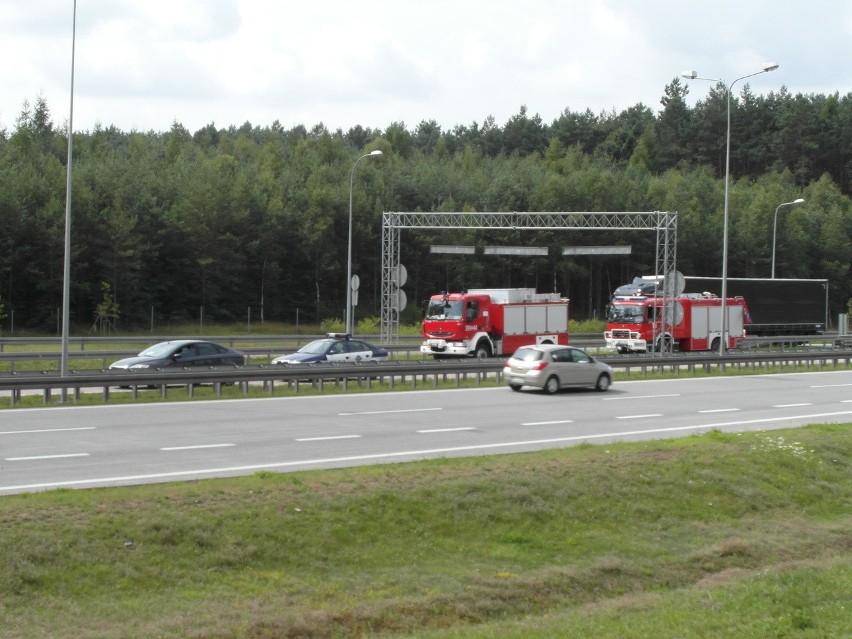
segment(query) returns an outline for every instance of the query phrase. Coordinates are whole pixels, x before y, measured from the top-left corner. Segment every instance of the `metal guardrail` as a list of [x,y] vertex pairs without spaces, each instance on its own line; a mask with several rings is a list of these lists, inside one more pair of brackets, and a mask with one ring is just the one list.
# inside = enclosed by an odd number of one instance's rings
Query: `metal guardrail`
[[83,388],[100,388],[105,402],[114,387],[130,389],[135,400],[139,389],[156,388],[165,399],[169,387],[179,386],[186,387],[191,397],[195,385],[212,385],[218,397],[224,385],[238,385],[246,395],[250,384],[261,383],[271,394],[277,382],[287,384],[298,392],[300,385],[306,385],[323,390],[327,382],[346,389],[350,382],[371,385],[374,380],[387,381],[391,387],[409,380],[413,388],[417,386],[417,379],[455,376],[458,381],[472,375],[478,380],[491,373],[502,371],[504,360],[496,359],[484,361],[463,359],[444,361],[410,361],[366,362],[358,364],[334,364],[328,363],[291,366],[281,365],[232,367],[218,367],[140,372],[123,370],[79,371],[64,377],[53,373],[14,373],[0,376],[0,391],[10,391],[13,407],[20,398],[23,390],[42,389],[44,403],[48,403],[54,391],[60,391],[65,401],[69,390],[73,392],[73,398],[78,399]]
[[[104,401],[108,400],[112,387],[127,387],[135,400],[139,389],[156,388],[164,399],[170,386],[186,387],[190,398],[196,385],[212,385],[218,397],[223,385],[235,384],[247,395],[250,385],[261,384],[271,395],[277,383],[287,384],[297,392],[305,384],[322,391],[329,382],[336,388],[347,390],[351,382],[370,388],[375,380],[386,382],[393,388],[398,384],[414,389],[421,385],[436,385],[439,380],[454,377],[458,386],[463,379],[474,377],[479,384],[485,377],[494,376],[501,380],[504,358],[483,359],[366,362],[357,364],[315,364],[291,366],[249,366],[139,372],[122,370],[92,371],[78,371],[63,377],[55,373],[11,373],[0,376],[0,391],[10,391],[12,407],[16,404],[24,390],[42,390],[44,404],[48,404],[54,391],[60,391],[64,403],[70,390],[74,401],[80,397],[83,388],[100,388]],[[699,369],[725,371],[728,367],[759,369],[773,365],[840,366],[852,367],[852,349],[815,352],[800,351],[748,353],[722,356],[704,354],[700,356],[679,354],[662,357],[624,356],[598,357],[616,369],[623,369],[628,377],[635,371],[643,375],[656,372],[694,373]]]

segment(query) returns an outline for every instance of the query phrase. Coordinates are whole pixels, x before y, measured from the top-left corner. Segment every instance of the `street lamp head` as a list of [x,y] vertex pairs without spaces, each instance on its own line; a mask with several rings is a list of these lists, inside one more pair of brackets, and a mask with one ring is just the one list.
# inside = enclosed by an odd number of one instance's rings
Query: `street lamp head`
[[370,156],[379,156],[383,155],[383,152],[382,151],[377,149],[378,150],[374,150],[369,153]]
[[697,71],[693,70],[684,70],[681,75],[685,78],[693,80],[698,78]]
[[802,198],[798,198],[791,203],[796,204],[800,204],[805,202],[806,201]]
[[775,63],[769,63],[765,65],[764,64],[763,71],[766,72],[770,72],[775,70],[779,68],[780,65],[779,65]]

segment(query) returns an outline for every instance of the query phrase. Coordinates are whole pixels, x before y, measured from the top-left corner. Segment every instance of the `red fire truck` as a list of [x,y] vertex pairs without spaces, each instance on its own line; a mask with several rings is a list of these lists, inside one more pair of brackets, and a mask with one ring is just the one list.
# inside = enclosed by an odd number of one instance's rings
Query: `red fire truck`
[[474,356],[482,358],[494,355],[509,355],[522,345],[538,343],[568,344],[568,300],[555,293],[537,293],[531,288],[515,289],[472,289],[462,293],[441,293],[430,298],[422,326],[423,342],[420,348],[421,353],[441,357],[459,357]]
[[[658,351],[667,350],[676,347],[683,351],[717,350],[720,344],[722,329],[722,299],[714,295],[704,294],[684,294],[674,297],[654,297],[642,295],[615,296],[607,308],[607,323],[604,335],[607,346],[613,348],[619,353],[646,352],[651,347]],[[745,326],[751,322],[745,299],[741,297],[728,297],[725,307],[728,317],[727,328],[727,348],[738,348],[745,334]]]

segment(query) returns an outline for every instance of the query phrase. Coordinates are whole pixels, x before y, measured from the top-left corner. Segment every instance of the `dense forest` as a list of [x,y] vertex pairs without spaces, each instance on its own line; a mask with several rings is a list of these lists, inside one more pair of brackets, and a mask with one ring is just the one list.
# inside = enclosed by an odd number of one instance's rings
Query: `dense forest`
[[[361,279],[356,320],[379,314],[382,211],[678,211],[677,266],[686,275],[720,276],[721,260],[727,99],[723,84],[689,107],[687,85],[676,78],[666,86],[657,112],[641,104],[618,113],[565,110],[549,125],[523,108],[501,126],[492,117],[448,130],[429,120],[410,128],[398,121],[381,130],[355,127],[347,131],[272,125],[207,126],[193,133],[175,121],[168,132],[123,132],[111,126],[73,134],[71,319],[74,332],[108,328],[128,329],[188,322],[313,322],[344,316],[350,183],[353,173],[353,270]],[[776,277],[829,279],[832,323],[852,296],[852,95],[792,95],[785,89],[760,97],[746,87],[732,99],[729,277],[770,277],[775,207],[801,197],[805,204],[780,208],[776,236]],[[571,296],[573,318],[600,317],[612,289],[635,276],[654,272],[655,234],[636,231],[460,231],[404,230],[400,257],[408,270],[406,322],[420,319],[419,301],[440,290],[479,287],[527,286]],[[0,324],[3,330],[58,330],[62,300],[66,193],[67,127],[56,124],[44,99],[25,102],[13,129],[0,131]],[[563,256],[562,247],[630,245],[630,256]],[[548,246],[547,256],[486,255],[487,246]],[[435,254],[429,247],[458,244],[477,247],[474,256]],[[354,162],[374,149],[383,155]]]

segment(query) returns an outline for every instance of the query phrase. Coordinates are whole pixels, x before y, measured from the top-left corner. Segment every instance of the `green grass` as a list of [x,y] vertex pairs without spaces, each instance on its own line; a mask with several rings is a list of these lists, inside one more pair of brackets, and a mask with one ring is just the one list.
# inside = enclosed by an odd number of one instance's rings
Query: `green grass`
[[0,499],[0,634],[7,639],[49,636],[58,639],[178,637],[267,639],[291,637],[475,638],[698,637],[707,638],[848,637],[852,559],[852,423],[778,431],[707,435],[655,442],[588,445],[543,452],[284,474],[264,472],[245,478],[7,496]]

